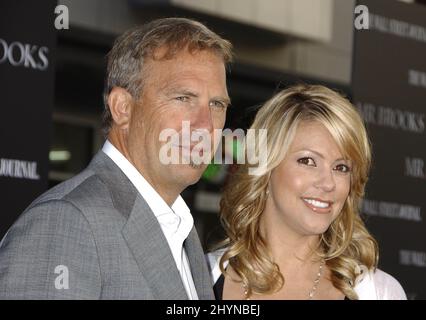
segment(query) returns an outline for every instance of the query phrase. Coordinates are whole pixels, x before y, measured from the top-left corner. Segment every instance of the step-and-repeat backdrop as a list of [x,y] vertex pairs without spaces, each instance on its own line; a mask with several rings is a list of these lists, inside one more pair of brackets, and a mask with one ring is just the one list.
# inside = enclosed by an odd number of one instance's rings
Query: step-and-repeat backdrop
[[22,211],[40,194],[47,189],[48,156],[51,131],[51,117],[54,93],[54,54],[56,42],[56,30],[54,25],[56,1],[52,0],[35,1],[29,0],[1,0],[0,5],[0,239]]
[[[402,284],[410,299],[426,299],[426,169],[425,165],[426,151],[426,6],[386,0],[359,0],[355,9],[354,22],[355,29],[352,85],[354,102],[362,114],[367,124],[373,147],[373,168],[362,210],[370,230],[378,240],[380,248],[380,267],[397,278]],[[368,9],[367,21],[365,14]]]

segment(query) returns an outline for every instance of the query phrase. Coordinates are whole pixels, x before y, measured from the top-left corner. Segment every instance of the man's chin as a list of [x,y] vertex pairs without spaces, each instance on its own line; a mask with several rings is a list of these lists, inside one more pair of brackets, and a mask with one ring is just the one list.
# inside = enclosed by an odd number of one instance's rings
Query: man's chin
[[206,166],[205,164],[199,164],[192,162],[188,165],[193,169],[198,170],[203,170],[207,167]]
[[192,162],[190,164],[180,165],[180,169],[185,176],[186,180],[187,178],[188,185],[191,185],[197,183],[200,179],[207,166],[207,165],[203,163],[200,164]]

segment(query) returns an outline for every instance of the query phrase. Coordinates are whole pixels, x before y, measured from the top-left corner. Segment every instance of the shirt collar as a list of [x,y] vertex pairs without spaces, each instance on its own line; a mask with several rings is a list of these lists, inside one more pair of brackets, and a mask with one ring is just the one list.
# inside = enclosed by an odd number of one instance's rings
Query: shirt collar
[[163,199],[136,168],[128,161],[118,149],[107,140],[106,140],[102,149],[103,152],[111,158],[129,179],[147,203],[156,217],[172,212],[178,214],[179,216],[192,217],[189,209],[182,197],[179,195],[171,207]]

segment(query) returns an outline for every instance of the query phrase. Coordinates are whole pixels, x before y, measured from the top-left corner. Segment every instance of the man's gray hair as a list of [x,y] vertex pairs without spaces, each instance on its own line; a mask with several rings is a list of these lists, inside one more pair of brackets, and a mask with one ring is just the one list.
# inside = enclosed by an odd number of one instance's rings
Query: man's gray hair
[[125,89],[131,94],[134,99],[139,99],[142,88],[144,77],[143,72],[143,63],[145,58],[159,58],[155,56],[157,48],[165,48],[165,52],[159,59],[169,59],[174,57],[179,51],[186,50],[193,52],[201,50],[210,50],[222,57],[225,65],[232,61],[232,46],[230,42],[222,38],[202,24],[196,21],[184,18],[165,18],[156,20],[128,31],[116,39],[112,48],[108,55],[107,72],[103,95],[104,103],[104,111],[102,119],[102,126],[105,136],[107,136],[112,124],[112,117],[108,103],[108,97],[111,91],[115,87],[120,87]]

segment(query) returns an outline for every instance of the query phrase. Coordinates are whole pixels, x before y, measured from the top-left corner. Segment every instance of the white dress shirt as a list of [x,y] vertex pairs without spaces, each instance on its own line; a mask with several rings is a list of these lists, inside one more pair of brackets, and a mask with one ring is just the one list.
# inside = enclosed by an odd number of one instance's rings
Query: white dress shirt
[[184,286],[190,300],[199,300],[194,283],[186,251],[183,247],[183,243],[188,236],[194,224],[194,221],[189,209],[180,194],[170,208],[163,199],[130,162],[107,140],[101,150],[114,161],[114,162],[130,180],[147,203],[157,219],[166,238],[182,280]]

